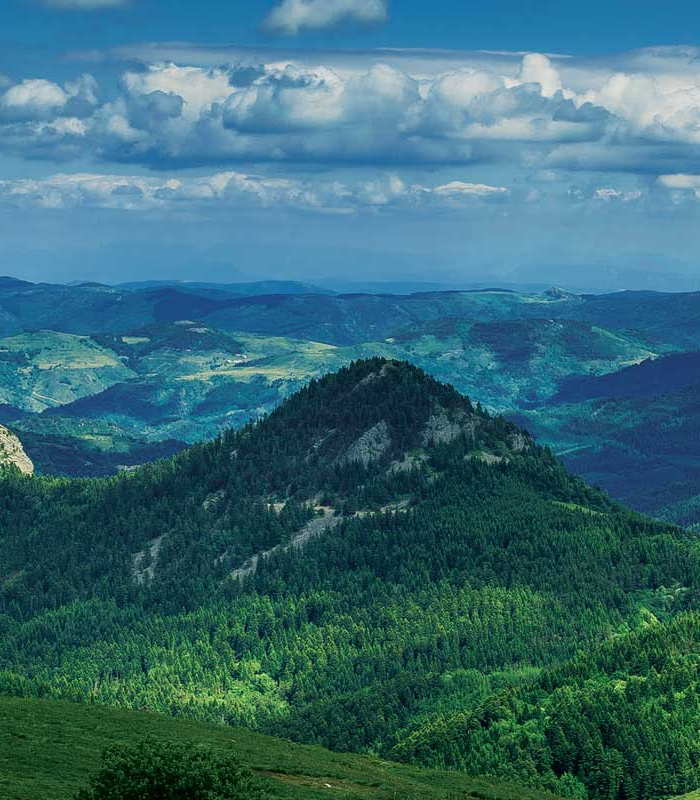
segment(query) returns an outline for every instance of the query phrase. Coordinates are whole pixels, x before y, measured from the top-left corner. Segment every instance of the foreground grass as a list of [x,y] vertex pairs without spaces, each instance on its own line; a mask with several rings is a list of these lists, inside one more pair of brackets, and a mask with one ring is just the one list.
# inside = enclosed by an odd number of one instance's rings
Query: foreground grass
[[544,800],[553,796],[535,791],[468,777],[457,773],[426,770],[360,756],[333,753],[316,746],[304,746],[246,731],[167,718],[152,714],[60,702],[0,697],[0,796],[5,800],[70,800],[98,766],[102,750],[109,746],[130,743],[139,738],[151,735],[163,741],[188,740],[205,745],[222,753],[235,753],[240,760],[269,782],[272,796],[281,800],[309,800],[332,797],[348,800]]

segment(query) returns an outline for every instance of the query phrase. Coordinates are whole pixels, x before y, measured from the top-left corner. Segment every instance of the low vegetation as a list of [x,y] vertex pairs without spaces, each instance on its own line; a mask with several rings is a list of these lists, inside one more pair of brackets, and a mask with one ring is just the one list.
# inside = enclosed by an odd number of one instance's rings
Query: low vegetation
[[[187,747],[191,753],[208,753],[216,764],[235,760],[255,775],[254,784],[272,800],[314,800],[336,796],[345,800],[526,800],[555,800],[551,795],[484,779],[471,779],[458,773],[424,769],[359,756],[333,753],[316,746],[303,746],[244,730],[167,718],[154,714],[59,702],[0,697],[0,796],[9,800],[72,800],[80,789],[88,791],[104,767],[101,755],[106,749],[115,752],[109,763],[120,762],[142,743],[170,755]],[[86,796],[95,800],[102,797],[94,791]],[[245,793],[240,800],[249,800]]]

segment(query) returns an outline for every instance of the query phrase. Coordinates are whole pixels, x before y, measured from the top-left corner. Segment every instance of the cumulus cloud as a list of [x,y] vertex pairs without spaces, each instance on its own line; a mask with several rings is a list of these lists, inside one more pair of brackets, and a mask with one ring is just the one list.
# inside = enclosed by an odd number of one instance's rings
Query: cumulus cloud
[[387,20],[387,0],[281,0],[269,13],[263,23],[263,29],[274,34],[293,36],[307,30],[320,30],[335,27],[346,22],[365,24],[381,24]]
[[351,213],[396,208],[421,208],[432,206],[458,209],[474,203],[486,203],[509,194],[506,187],[457,181],[431,187],[403,181],[399,176],[391,174],[352,183],[264,176],[229,171],[193,178],[134,176],[83,173],[55,175],[41,179],[0,180],[0,204],[51,209],[86,207],[131,211],[212,208],[230,208],[248,206],[328,213]]
[[454,58],[452,66],[444,53],[430,62],[392,57],[344,56],[344,63],[314,52],[320,63],[281,54],[267,63],[252,60],[210,67],[168,62],[147,64],[121,74],[118,92],[102,102],[95,80],[88,75],[63,85],[35,76],[0,90],[0,149],[33,158],[66,159],[77,157],[115,163],[131,163],[164,170],[216,164],[222,167],[261,162],[369,165],[469,165],[505,162],[524,167],[531,174],[544,170],[649,173],[653,175],[700,171],[700,53],[688,48],[633,56],[610,65],[530,54],[497,58]]
[[[478,70],[454,70],[428,81],[382,62],[345,75],[323,66],[303,67],[293,63],[258,66],[254,68],[227,67],[203,68],[160,63],[122,76],[120,96],[94,111],[86,143],[100,158],[166,167],[253,161],[363,163],[464,163],[493,159],[500,142],[540,143],[582,141],[600,137],[608,113],[585,102],[579,105],[559,92],[549,95],[555,81],[547,70],[547,60],[524,68],[523,81],[506,80],[503,76]],[[546,86],[533,81],[533,68]]]
[[98,87],[94,79],[88,75],[83,75],[77,81],[67,83],[62,87],[55,83],[41,79],[28,79],[11,86],[0,97],[0,120],[5,122],[55,120],[59,118],[87,116],[91,113],[97,104]]
[[700,174],[689,174],[678,173],[658,176],[654,187],[664,193],[673,205],[679,205],[686,202],[700,200]]

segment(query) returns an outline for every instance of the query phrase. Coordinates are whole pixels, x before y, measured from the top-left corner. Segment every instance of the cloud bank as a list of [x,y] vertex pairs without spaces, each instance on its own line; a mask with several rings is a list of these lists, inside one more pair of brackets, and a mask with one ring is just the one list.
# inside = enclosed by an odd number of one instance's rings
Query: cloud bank
[[344,69],[292,61],[235,64],[211,67],[166,62],[150,64],[121,73],[118,92],[108,97],[89,74],[62,85],[40,76],[21,80],[0,93],[0,150],[28,158],[57,161],[79,158],[108,163],[130,163],[157,170],[247,163],[381,165],[467,165],[500,163],[548,169],[655,174],[700,171],[700,52],[685,48],[680,52],[655,52],[629,59],[625,71],[597,62],[593,64],[532,54],[519,57],[511,70],[464,64],[426,76],[416,69],[363,57]]
[[[379,208],[456,207],[460,202],[528,206],[550,202],[602,207],[676,208],[700,200],[700,48],[665,48],[588,61],[537,54],[391,54],[337,55],[312,52],[284,54],[259,50],[217,67],[165,60],[120,69],[115,88],[87,73],[62,83],[35,75],[0,86],[0,151],[20,159],[48,161],[54,174],[40,180],[2,182],[1,201],[47,207],[95,206],[125,210],[217,206],[239,203],[343,213]],[[347,171],[338,181],[312,176],[319,165],[326,174]],[[192,168],[212,173],[207,177],[179,177]],[[79,175],[68,176],[72,162],[81,164]],[[433,171],[441,180],[424,178]]]
[[459,181],[431,186],[404,182],[399,176],[390,174],[352,182],[281,178],[229,171],[195,178],[132,176],[101,174],[58,174],[41,179],[0,180],[0,204],[51,209],[63,209],[80,207],[113,209],[128,211],[193,209],[227,209],[239,207],[270,208],[343,214],[384,209],[438,207],[457,210],[473,203],[494,203],[506,198],[509,190],[505,187]]

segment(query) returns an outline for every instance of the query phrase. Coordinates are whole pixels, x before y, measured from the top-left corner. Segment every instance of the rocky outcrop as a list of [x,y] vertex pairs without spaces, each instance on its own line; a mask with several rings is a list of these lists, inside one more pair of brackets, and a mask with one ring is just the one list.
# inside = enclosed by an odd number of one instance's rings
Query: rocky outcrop
[[456,415],[449,415],[444,409],[439,409],[430,416],[422,433],[422,444],[426,447],[442,444],[449,444],[465,432],[472,439],[475,434],[475,422],[462,412]]
[[366,466],[380,459],[383,454],[390,448],[391,444],[388,425],[385,421],[381,421],[360,436],[348,449],[339,461],[343,463],[360,463]]
[[132,569],[132,574],[135,580],[138,584],[142,585],[153,580],[155,573],[156,565],[163,541],[165,537],[162,535],[155,538],[149,542],[147,548],[135,554],[133,558]]
[[392,462],[387,471],[388,474],[393,474],[401,472],[409,472],[415,469],[418,469],[425,464],[429,457],[427,453],[421,451],[405,455],[402,459]]
[[34,470],[33,463],[24,450],[20,441],[16,435],[4,426],[0,426],[0,465],[7,464],[11,464],[18,468],[23,474],[33,474]]
[[202,504],[205,511],[211,512],[215,512],[218,510],[225,498],[225,494],[224,490],[219,490],[206,497]]
[[530,446],[531,440],[527,435],[522,432],[518,432],[511,434],[508,438],[508,443],[512,451],[517,453],[522,452]]

